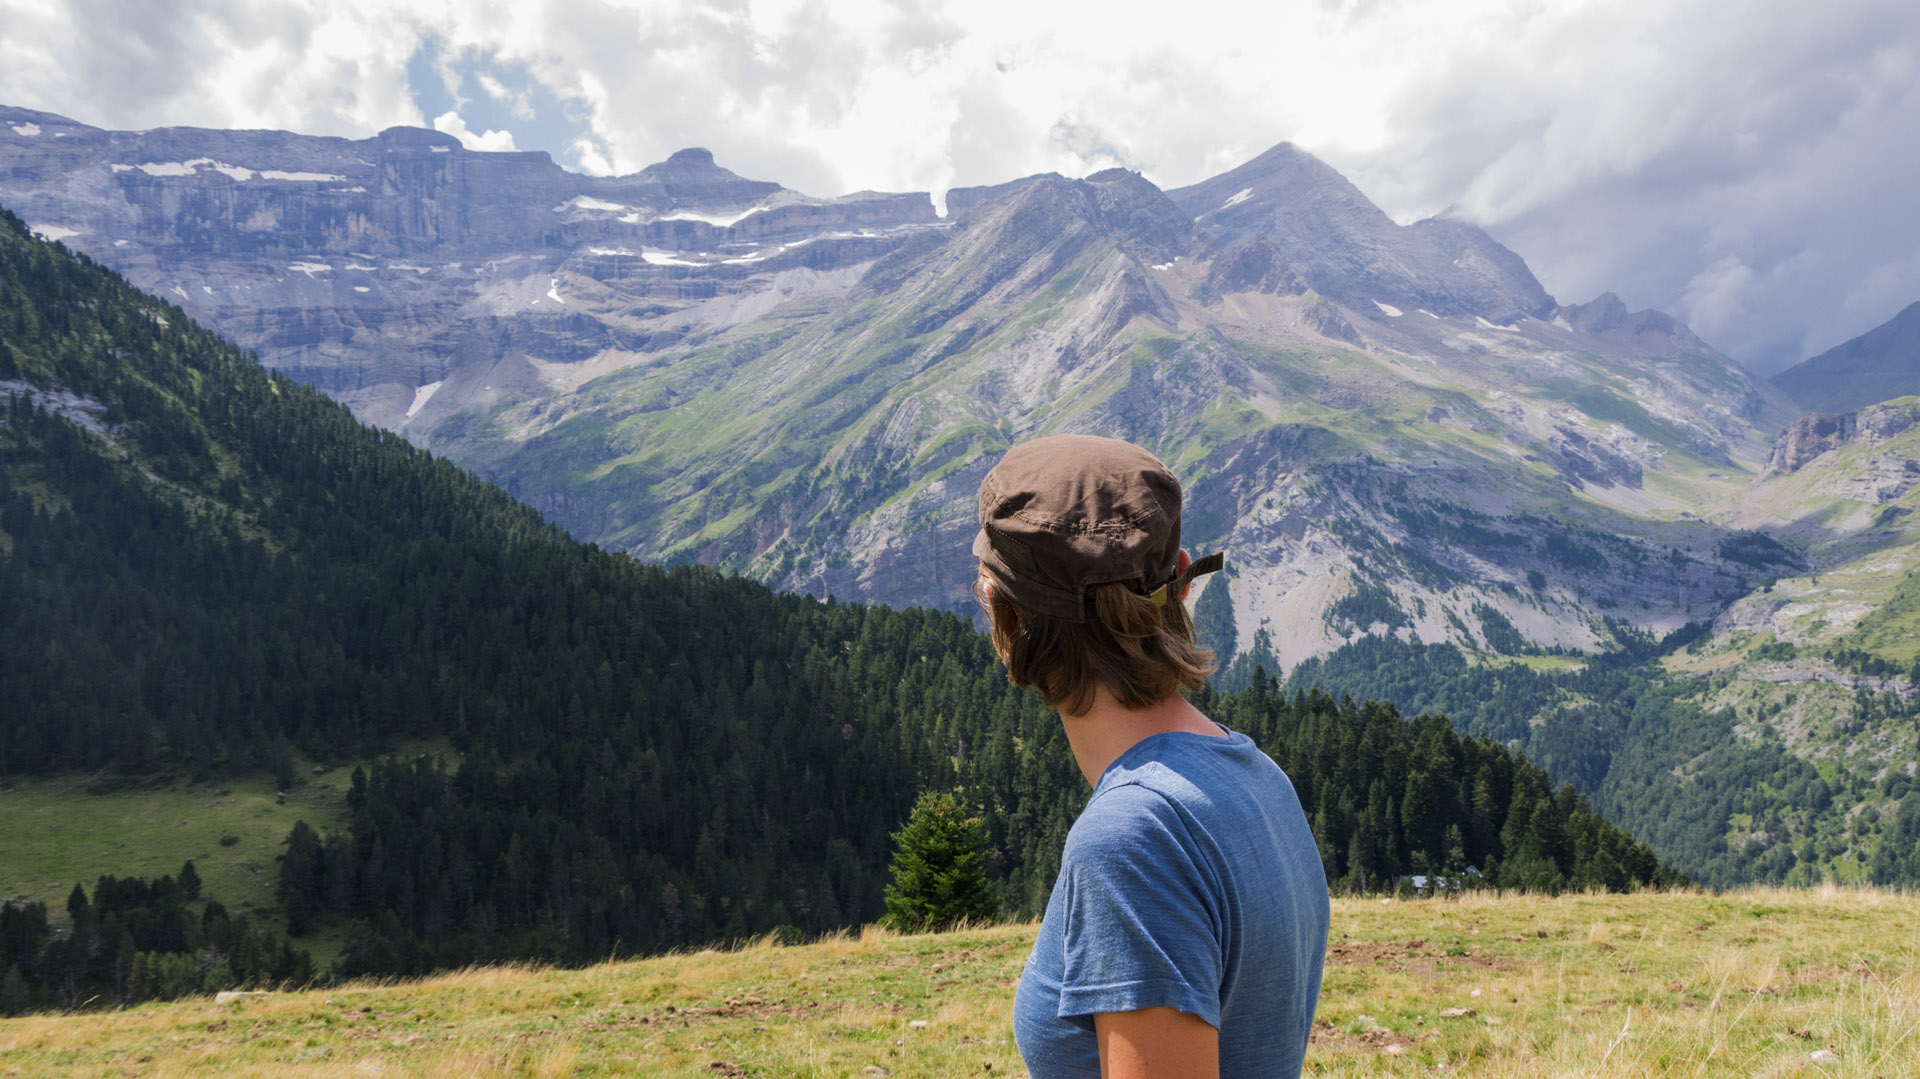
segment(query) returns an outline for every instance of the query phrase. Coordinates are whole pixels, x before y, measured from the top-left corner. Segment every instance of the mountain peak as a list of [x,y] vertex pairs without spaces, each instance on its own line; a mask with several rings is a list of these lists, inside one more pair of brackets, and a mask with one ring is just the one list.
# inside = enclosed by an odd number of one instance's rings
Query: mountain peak
[[714,158],[710,150],[702,147],[689,147],[677,151],[670,155],[664,164],[670,167],[695,168],[715,168]]
[[1650,309],[1631,312],[1618,295],[1608,291],[1586,304],[1561,306],[1554,313],[1554,319],[1569,328],[1586,335],[1618,344],[1643,353],[1665,355],[1694,354],[1721,357],[1719,353],[1695,335],[1683,322],[1666,313]]
[[452,150],[463,146],[455,136],[431,129],[409,126],[395,126],[382,130],[377,137],[387,147],[435,147]]
[[1229,172],[1167,194],[1221,248],[1228,249],[1261,234],[1317,293],[1360,311],[1376,311],[1376,304],[1429,311],[1440,316],[1477,316],[1505,325],[1521,316],[1550,316],[1556,305],[1521,259],[1470,223],[1438,217],[1407,226],[1398,225],[1334,168],[1289,143],[1281,143]]

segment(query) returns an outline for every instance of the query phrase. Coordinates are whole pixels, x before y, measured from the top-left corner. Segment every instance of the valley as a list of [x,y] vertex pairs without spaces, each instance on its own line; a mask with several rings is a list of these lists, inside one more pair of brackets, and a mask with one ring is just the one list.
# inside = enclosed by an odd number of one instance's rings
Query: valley
[[[1022,849],[1003,868],[1019,909],[1037,896],[1075,788],[1050,785],[1045,716],[1005,691],[962,620],[847,602],[968,615],[972,491],[1011,442],[1065,430],[1124,436],[1157,451],[1188,481],[1188,543],[1230,553],[1194,601],[1225,694],[1274,687],[1394,701],[1538,762],[1680,870],[1708,883],[1910,881],[1920,872],[1913,508],[1920,406],[1904,398],[1817,415],[1671,319],[1603,296],[1561,304],[1514,253],[1460,219],[1395,223],[1334,169],[1285,143],[1204,182],[1167,192],[1122,168],[946,191],[813,196],[738,175],[696,148],[624,177],[578,176],[537,153],[479,153],[440,133],[399,127],[362,140],[178,128],[113,133],[42,112],[0,108],[0,199],[33,230],[152,293],[97,327],[70,302],[96,285],[15,301],[1,381],[17,413],[2,552],[125,551],[132,536],[176,538],[164,559],[137,542],[104,586],[53,559],[12,567],[36,603],[67,583],[94,611],[194,609],[156,620],[155,667],[113,667],[114,648],[61,621],[53,661],[8,685],[21,716],[0,771],[191,766],[196,780],[263,765],[290,745],[318,760],[368,759],[395,737],[490,743],[462,794],[509,789],[528,814],[562,814],[557,786],[583,760],[516,729],[537,717],[602,745],[626,770],[612,787],[583,793],[630,851],[646,947],[790,923],[821,931],[871,907],[884,834],[917,784],[971,775]],[[775,806],[792,775],[818,800],[846,775],[881,769],[884,781],[791,833],[751,819],[661,760],[713,751]],[[283,377],[256,380],[244,357],[126,377],[113,364],[182,347],[162,332],[201,320]],[[513,910],[527,928],[558,918],[572,935],[547,953],[581,957],[612,931],[560,891]],[[742,830],[809,851],[780,862],[815,868],[751,895],[730,883],[760,856],[728,845]],[[554,866],[519,853],[488,887],[588,873],[600,840],[581,833]],[[779,749],[727,755],[671,708],[714,709]],[[687,613],[608,602],[663,590],[773,628],[765,640]],[[432,966],[472,944],[418,905],[393,941],[440,932],[441,960],[399,949],[381,962]],[[1372,861],[1335,853],[1336,878],[1405,871],[1415,849],[1384,836]],[[1338,810],[1342,836],[1398,816],[1397,790]],[[146,515],[70,535],[59,512],[88,504]],[[703,633],[742,649],[724,670],[686,671]],[[1821,362],[1883,363],[1898,326]],[[846,668],[798,658],[818,632],[861,658]],[[341,919],[404,903],[399,892],[332,903]],[[669,918],[659,898],[666,883],[713,903]],[[887,698],[856,690],[873,667],[899,673]],[[702,823],[688,836],[637,821],[655,812]],[[205,662],[250,634],[238,673]],[[350,409],[308,401],[280,412],[300,382]],[[917,652],[854,651],[894,633]],[[532,559],[546,588],[506,588]],[[397,807],[425,795],[388,776]],[[790,594],[766,608],[747,579]],[[645,814],[608,809],[642,790]]]

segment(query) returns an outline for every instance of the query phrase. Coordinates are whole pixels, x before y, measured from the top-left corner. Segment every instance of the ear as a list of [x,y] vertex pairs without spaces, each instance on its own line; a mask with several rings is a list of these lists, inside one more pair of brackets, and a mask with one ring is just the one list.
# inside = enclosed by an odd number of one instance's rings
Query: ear
[[[1192,563],[1192,558],[1188,549],[1182,548],[1179,552],[1176,570],[1176,575],[1185,573]],[[1191,585],[1191,581],[1182,583],[1178,597],[1178,601],[1184,604]]]

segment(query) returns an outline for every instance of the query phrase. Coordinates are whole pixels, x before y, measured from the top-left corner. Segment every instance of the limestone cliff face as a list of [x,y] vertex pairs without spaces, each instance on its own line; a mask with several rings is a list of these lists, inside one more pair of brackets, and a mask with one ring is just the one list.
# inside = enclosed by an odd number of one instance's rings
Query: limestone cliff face
[[925,194],[866,193],[825,200],[734,175],[696,147],[627,177],[589,177],[566,172],[542,153],[473,153],[442,133],[398,127],[360,141],[283,133],[164,129],[135,133],[102,131],[46,113],[0,108],[0,200],[44,234],[83,249],[259,352],[268,362],[348,402],[364,420],[426,436],[449,414],[489,406],[498,393],[580,375],[550,369],[613,352],[648,352],[693,340],[741,312],[727,309],[733,297],[844,291],[838,272],[869,263],[901,244],[913,230],[943,227]]
[[1875,445],[1887,441],[1920,421],[1920,404],[1907,400],[1876,405],[1836,416],[1824,413],[1811,413],[1796,420],[1786,428],[1775,442],[1768,464],[1770,472],[1794,473],[1819,456],[1845,445]]

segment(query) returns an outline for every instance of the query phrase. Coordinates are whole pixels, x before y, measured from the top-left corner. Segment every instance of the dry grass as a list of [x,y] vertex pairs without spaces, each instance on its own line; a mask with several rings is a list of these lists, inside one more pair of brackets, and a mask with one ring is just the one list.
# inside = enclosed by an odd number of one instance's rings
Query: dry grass
[[[1418,902],[1338,901],[1309,1076],[1625,1077],[1629,1076],[1906,1077],[1920,1075],[1920,897],[1867,890],[1826,889],[1706,895],[1490,897]],[[1011,996],[1033,929],[1016,925],[910,937],[873,929],[790,948],[765,939],[737,948],[566,970],[485,967],[402,984],[362,984],[215,1004],[202,1000],[80,1016],[46,1016],[0,1021],[0,1076],[804,1076],[1003,1076],[1023,1073],[1007,1027]]]

